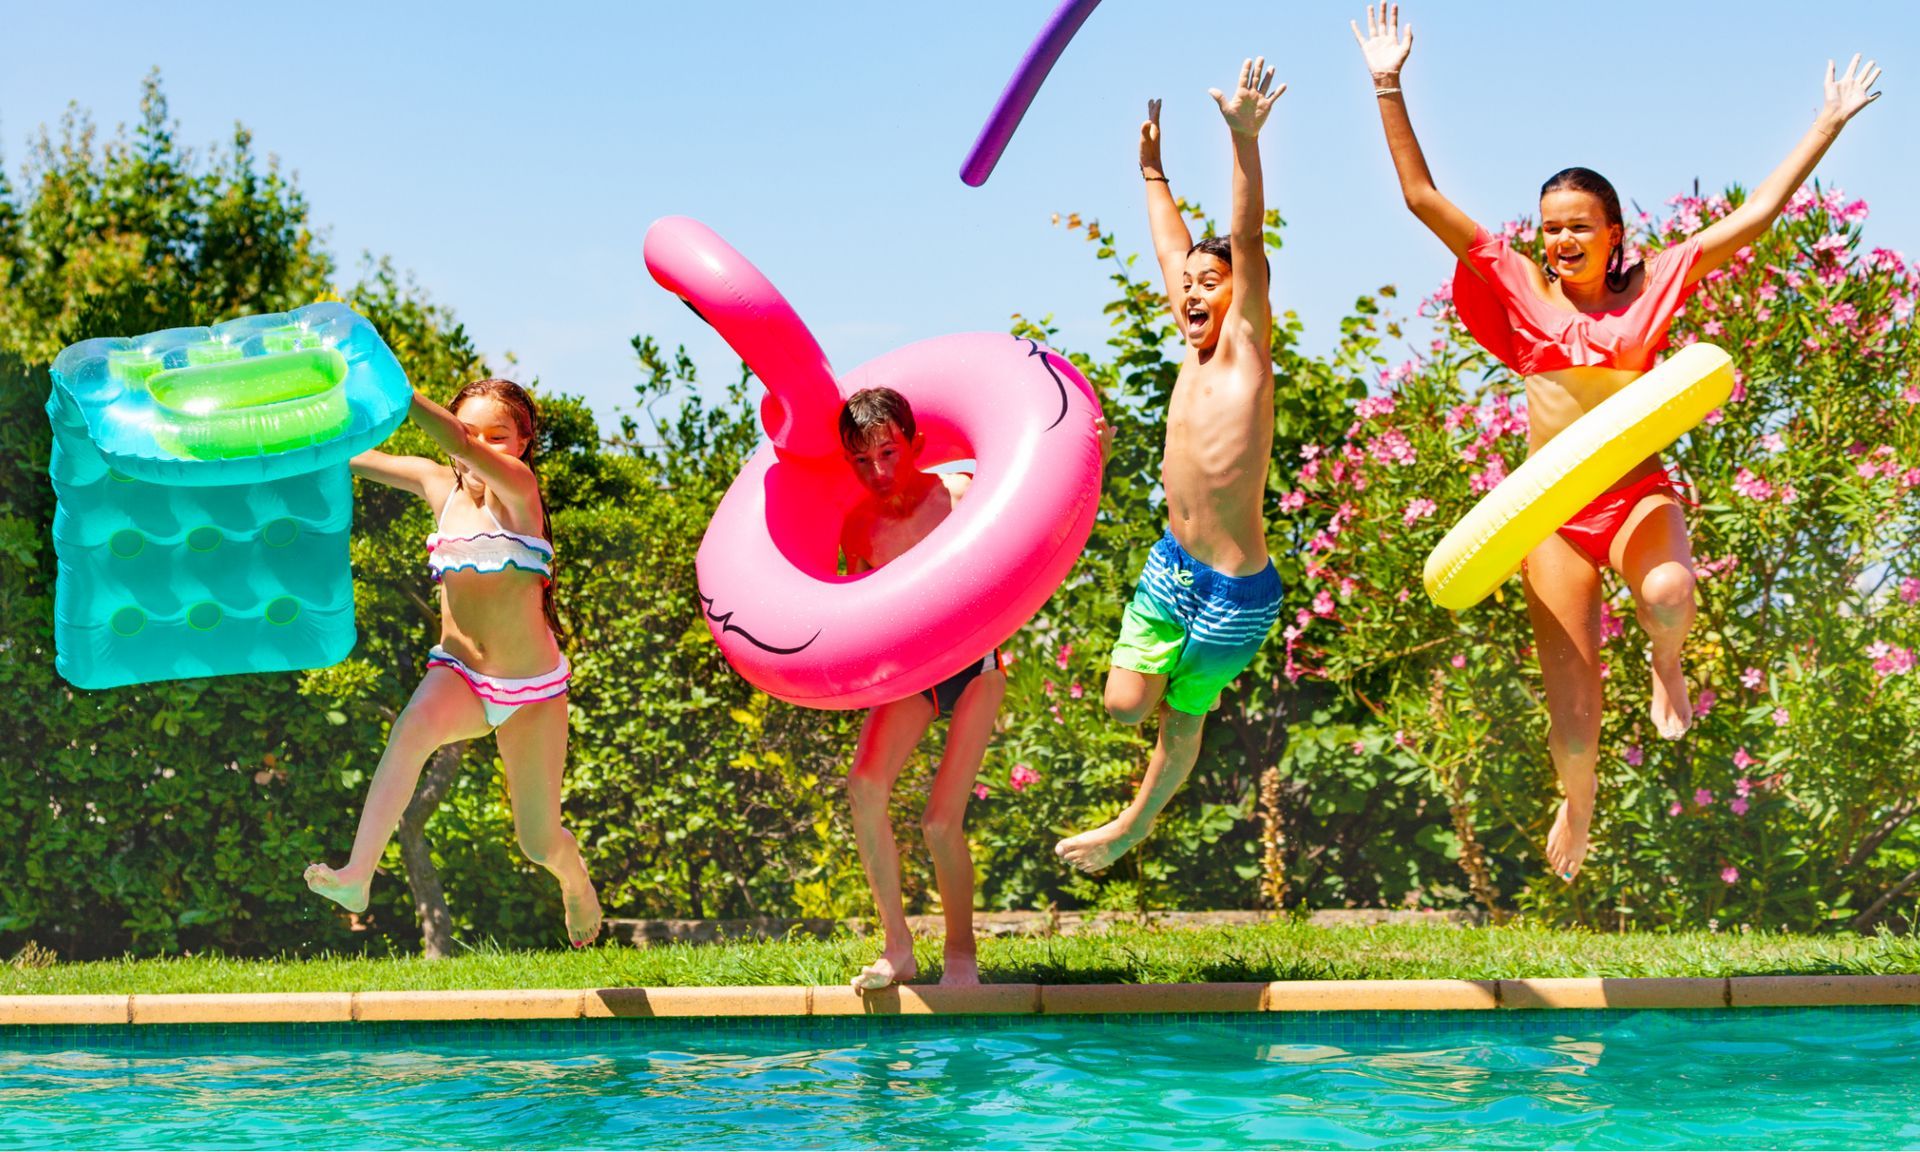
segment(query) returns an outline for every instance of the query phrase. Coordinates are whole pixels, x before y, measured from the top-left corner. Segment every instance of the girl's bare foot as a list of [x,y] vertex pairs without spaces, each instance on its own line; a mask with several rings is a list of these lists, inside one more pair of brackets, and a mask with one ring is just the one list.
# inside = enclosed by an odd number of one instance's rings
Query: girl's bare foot
[[574,947],[579,948],[592,944],[597,938],[602,928],[603,914],[594,886],[583,872],[578,883],[573,885],[562,884],[563,902],[569,937]]
[[888,951],[853,978],[850,982],[855,991],[878,990],[913,979],[917,972],[917,967],[910,948],[899,951]]
[[1689,730],[1692,718],[1692,707],[1680,661],[1677,656],[1669,661],[1655,661],[1652,666],[1650,717],[1656,730],[1665,739],[1678,740]]
[[980,980],[976,954],[971,952],[956,953],[945,954],[942,974],[939,984],[945,987],[964,987],[979,986]]
[[369,903],[370,877],[355,879],[346,873],[338,872],[323,864],[310,864],[304,873],[305,882],[312,891],[338,904],[350,912],[358,913],[365,911]]
[[1572,788],[1560,808],[1547,839],[1546,856],[1555,873],[1563,880],[1570,882],[1578,875],[1589,848],[1589,833],[1594,805],[1595,782],[1584,788]]
[[1136,830],[1129,815],[1123,813],[1120,817],[1095,829],[1059,841],[1055,848],[1056,855],[1079,870],[1091,874],[1103,872],[1128,851],[1142,841],[1151,830],[1151,823]]

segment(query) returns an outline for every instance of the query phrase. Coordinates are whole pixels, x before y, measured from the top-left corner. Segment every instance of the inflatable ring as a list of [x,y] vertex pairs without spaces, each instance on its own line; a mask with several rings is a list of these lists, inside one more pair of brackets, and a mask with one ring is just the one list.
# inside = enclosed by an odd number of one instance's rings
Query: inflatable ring
[[1517,570],[1526,555],[1644,459],[1665,449],[1728,399],[1735,380],[1729,354],[1713,344],[1691,344],[1611,396],[1535,452],[1456,524],[1428,556],[1422,577],[1429,596],[1442,607],[1457,611],[1476,605]]
[[[710,322],[769,388],[767,430],[781,438],[756,450],[719,503],[696,557],[700,601],[709,629],[730,664],[754,686],[791,703],[822,708],[867,708],[929,689],[1003,643],[1043,606],[1085,546],[1097,510],[1102,460],[1094,423],[1101,409],[1090,386],[1065,358],[1034,341],[999,333],[958,334],[924,341],[879,357],[836,382],[812,337],[776,289],[720,237],[692,219],[666,218],[652,225],[645,240],[645,260],[652,275]],[[920,466],[975,460],[975,478],[963,503],[908,553],[879,569],[855,575],[839,574],[839,538],[845,515],[863,495],[838,443],[837,420],[844,396],[876,385],[896,389],[909,399],[926,444]]]
[[1003,91],[963,164],[960,178],[969,186],[980,187],[989,177],[1051,69],[1073,36],[1098,5],[1099,0],[1065,0],[1056,10],[1030,48]]

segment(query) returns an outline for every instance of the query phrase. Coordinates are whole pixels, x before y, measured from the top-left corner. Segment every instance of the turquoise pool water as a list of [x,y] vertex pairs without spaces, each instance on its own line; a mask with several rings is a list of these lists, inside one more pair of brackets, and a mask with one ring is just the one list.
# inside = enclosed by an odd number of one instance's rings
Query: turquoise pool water
[[1725,1012],[1343,1013],[1256,1016],[742,1021],[584,1021],[514,1025],[0,1029],[0,1146],[284,1148],[290,1146],[415,1147],[1171,1147],[1847,1147],[1920,1145],[1920,1010],[1903,1008]]

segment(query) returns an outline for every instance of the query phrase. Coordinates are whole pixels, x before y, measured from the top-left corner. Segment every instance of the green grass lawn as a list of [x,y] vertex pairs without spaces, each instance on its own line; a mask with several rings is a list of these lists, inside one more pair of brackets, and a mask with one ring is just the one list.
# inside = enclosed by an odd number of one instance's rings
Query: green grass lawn
[[[988,982],[1093,983],[1210,982],[1324,979],[1702,976],[1857,973],[1920,973],[1920,941],[1914,938],[1691,933],[1614,935],[1535,927],[1466,928],[1435,926],[1321,927],[1280,920],[1266,925],[1194,929],[1127,927],[1076,937],[982,939],[980,963]],[[243,959],[210,956],[0,967],[0,994],[156,993],[841,984],[877,953],[877,939],[842,936],[835,939],[652,947],[603,946],[579,952],[478,949],[447,960],[346,957]],[[938,979],[941,947],[937,940],[919,942],[920,982]]]

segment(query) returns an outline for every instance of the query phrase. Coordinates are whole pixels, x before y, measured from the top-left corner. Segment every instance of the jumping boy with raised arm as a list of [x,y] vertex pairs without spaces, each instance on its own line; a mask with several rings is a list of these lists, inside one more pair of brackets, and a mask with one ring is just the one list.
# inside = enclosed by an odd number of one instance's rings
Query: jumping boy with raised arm
[[1162,482],[1170,513],[1168,529],[1149,555],[1112,654],[1104,704],[1123,723],[1136,724],[1158,710],[1159,737],[1138,793],[1117,819],[1058,843],[1056,853],[1084,872],[1101,872],[1146,836],[1197,760],[1205,715],[1258,651],[1277,618],[1282,588],[1267,552],[1262,505],[1275,427],[1267,269],[1264,254],[1264,204],[1257,136],[1285,85],[1272,88],[1273,74],[1262,58],[1245,62],[1232,95],[1211,91],[1232,134],[1233,170],[1230,241],[1210,237],[1195,245],[1161,168],[1157,99],[1141,127],[1140,160],[1153,239],[1171,307],[1189,346],[1169,402]]

